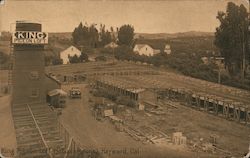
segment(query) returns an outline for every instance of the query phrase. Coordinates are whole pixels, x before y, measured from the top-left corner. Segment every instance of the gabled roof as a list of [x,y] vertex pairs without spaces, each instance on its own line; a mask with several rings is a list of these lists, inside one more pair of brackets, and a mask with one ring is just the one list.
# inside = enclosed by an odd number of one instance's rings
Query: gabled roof
[[61,89],[55,89],[53,90],[48,92],[48,95],[51,96],[59,95],[63,96],[67,96],[67,93]]
[[139,50],[140,49],[144,47],[144,46],[148,46],[152,48],[152,47],[147,44],[136,44],[135,47],[137,46]]
[[105,48],[109,47],[114,48],[118,47],[118,46],[115,42],[111,42],[103,47],[105,47]]
[[140,49],[146,45],[144,44],[137,44],[134,46],[136,46]]
[[71,50],[73,48],[75,50],[79,51],[80,53],[80,50],[74,46],[72,44],[71,46],[60,52],[60,53],[64,52],[68,50]]

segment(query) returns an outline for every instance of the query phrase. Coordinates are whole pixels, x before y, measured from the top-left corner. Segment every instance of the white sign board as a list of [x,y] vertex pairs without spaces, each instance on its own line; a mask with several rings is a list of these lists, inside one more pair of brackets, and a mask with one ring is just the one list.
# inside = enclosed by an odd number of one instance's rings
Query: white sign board
[[43,32],[27,31],[17,31],[12,34],[12,43],[15,44],[35,44],[33,45],[40,44],[48,44],[48,33]]

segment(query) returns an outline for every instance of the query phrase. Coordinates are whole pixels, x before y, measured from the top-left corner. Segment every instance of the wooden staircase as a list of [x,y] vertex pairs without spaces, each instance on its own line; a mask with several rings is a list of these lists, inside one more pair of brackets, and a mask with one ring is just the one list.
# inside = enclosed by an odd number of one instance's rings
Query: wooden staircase
[[27,105],[13,105],[12,112],[15,127],[16,131],[17,147],[17,151],[18,157],[23,158],[60,158],[64,157],[65,153],[65,144],[64,140],[61,135],[58,127],[58,123],[56,114],[50,110],[50,108],[45,104],[37,104]]

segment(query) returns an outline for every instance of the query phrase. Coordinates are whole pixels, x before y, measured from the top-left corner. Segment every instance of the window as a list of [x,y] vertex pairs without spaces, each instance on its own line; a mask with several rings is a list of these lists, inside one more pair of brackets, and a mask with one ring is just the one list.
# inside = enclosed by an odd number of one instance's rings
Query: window
[[33,80],[38,80],[39,78],[39,73],[36,71],[31,71],[29,75],[30,75],[30,79]]
[[31,97],[38,97],[39,93],[39,90],[37,89],[32,89],[31,92]]

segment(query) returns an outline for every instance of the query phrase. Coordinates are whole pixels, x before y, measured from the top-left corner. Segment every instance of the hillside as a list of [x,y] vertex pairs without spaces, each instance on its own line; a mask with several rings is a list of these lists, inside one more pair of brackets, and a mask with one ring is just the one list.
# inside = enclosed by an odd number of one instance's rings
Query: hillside
[[[188,32],[170,33],[135,33],[135,38],[155,39],[163,39],[174,38],[191,37],[207,37],[214,36],[214,33],[212,32],[204,32],[194,31],[190,31]],[[70,32],[63,32],[59,33],[49,33],[50,37],[64,38],[68,38],[68,39],[72,38],[71,34],[73,34]]]
[[214,36],[214,33],[212,32],[201,32],[195,31],[192,31],[188,32],[173,33],[169,34],[171,33],[157,33],[153,34],[145,33],[136,33],[135,37],[139,38],[152,39],[170,39],[175,38],[192,37],[209,37]]
[[52,32],[49,32],[49,37],[56,37],[61,39],[65,38],[69,39],[72,38],[72,32],[60,32],[56,33]]

